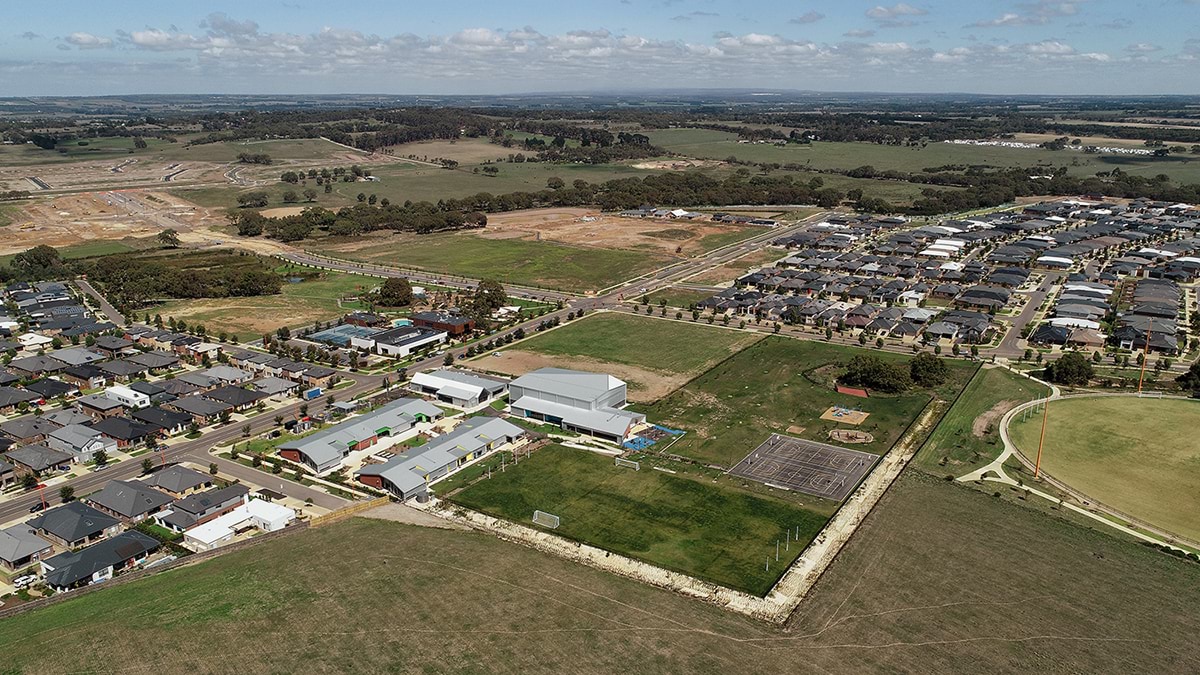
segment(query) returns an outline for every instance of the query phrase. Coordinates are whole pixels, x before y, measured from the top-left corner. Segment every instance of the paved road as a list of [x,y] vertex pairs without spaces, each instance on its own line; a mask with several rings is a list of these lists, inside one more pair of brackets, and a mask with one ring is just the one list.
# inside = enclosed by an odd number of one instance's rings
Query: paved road
[[123,326],[125,322],[125,318],[109,301],[84,279],[78,279],[74,282],[79,289],[99,302],[101,311],[107,318],[112,323],[118,326]]

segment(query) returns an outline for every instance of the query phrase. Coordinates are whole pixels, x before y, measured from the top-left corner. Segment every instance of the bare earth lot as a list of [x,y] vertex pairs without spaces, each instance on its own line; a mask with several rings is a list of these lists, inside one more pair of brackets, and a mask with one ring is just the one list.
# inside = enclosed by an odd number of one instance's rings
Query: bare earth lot
[[682,248],[681,254],[693,255],[712,248],[713,240],[709,237],[738,239],[763,233],[761,228],[743,227],[707,222],[648,220],[621,217],[585,208],[556,208],[552,209],[536,209],[489,215],[488,225],[480,234],[486,238],[536,238],[576,245],[609,248],[647,250],[675,254],[677,248]]
[[471,365],[479,369],[514,376],[519,376],[542,367],[554,367],[608,373],[628,383],[628,399],[633,402],[651,402],[666,396],[686,383],[694,375],[687,373],[669,374],[629,365],[619,364],[581,356],[554,356],[515,349],[501,350],[499,357],[488,357],[475,361]]

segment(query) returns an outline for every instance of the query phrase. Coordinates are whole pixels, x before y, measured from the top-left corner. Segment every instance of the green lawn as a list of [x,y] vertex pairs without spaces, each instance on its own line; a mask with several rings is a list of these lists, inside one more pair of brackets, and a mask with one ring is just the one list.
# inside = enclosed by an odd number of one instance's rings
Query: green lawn
[[600,313],[538,335],[519,344],[519,349],[551,355],[578,356],[676,374],[696,371],[758,340],[760,336],[696,324],[614,313]]
[[[668,316],[674,316],[674,312],[679,310],[672,308],[687,308],[694,304],[711,297],[713,293],[704,291],[696,291],[682,288],[671,287],[649,294],[648,298],[652,305],[657,307],[660,301],[665,300],[668,307]],[[639,302],[642,298],[636,298]]]
[[888,146],[871,143],[815,142],[809,145],[789,145],[782,147],[737,143],[737,134],[703,129],[667,129],[647,132],[653,143],[671,151],[699,158],[723,159],[732,156],[744,161],[804,164],[813,168],[851,169],[868,165],[880,170],[919,171],[924,168],[960,164],[1000,167],[1065,166],[1074,174],[1089,175],[1119,167],[1125,172],[1147,176],[1165,174],[1182,183],[1200,183],[1200,158],[1181,156],[1159,158],[1118,155],[1090,155],[1079,152],[930,143],[923,147]]
[[1029,379],[1002,368],[981,368],[917,454],[913,464],[935,475],[962,475],[988,463],[998,456],[1003,447],[999,435],[999,423],[1003,413],[1021,403],[1035,399],[1048,393],[1048,388]]
[[670,260],[667,256],[646,252],[573,246],[549,242],[520,239],[489,239],[470,232],[427,235],[399,234],[364,247],[358,238],[343,242],[331,239],[314,243],[313,249],[338,257],[479,278],[493,278],[509,283],[578,292],[596,291],[666,265]]
[[[828,516],[782,502],[651,470],[641,471],[615,467],[611,458],[586,451],[551,445],[488,479],[478,481],[452,498],[467,507],[521,523],[530,523],[534,509],[553,513],[561,518],[558,534],[733,588],[764,595],[803,548],[795,545],[774,565],[775,542],[789,528],[800,528],[802,543],[813,539],[826,522]],[[770,572],[765,564],[769,555],[773,562]]]
[[[1200,541],[1200,445],[1192,427],[1200,421],[1200,401],[1129,397],[1066,399],[1049,404],[1045,442],[1041,466],[1045,472],[1098,501],[1194,541]],[[1034,414],[1027,422],[1016,418],[1010,428],[1011,437],[1025,456],[1036,456],[1043,416]]]
[[[866,399],[835,393],[831,383],[840,370],[837,365],[866,350],[771,336],[745,349],[658,402],[640,408],[652,421],[689,432],[671,447],[672,453],[731,468],[772,432],[829,442],[828,431],[835,428],[851,428],[872,433],[875,441],[853,447],[880,455],[889,449],[935,395],[950,401],[971,377],[977,365],[963,361],[947,361],[954,377],[935,392],[915,388],[899,396],[875,395]],[[872,415],[857,428],[818,419],[827,408],[835,404],[860,409]],[[907,356],[875,351],[875,355],[887,360],[907,362]],[[788,430],[800,426],[802,431]]]
[[[66,247],[57,248],[61,257],[68,260],[72,260],[130,252],[150,246],[154,246],[158,244],[149,240],[126,239],[128,240],[98,240]],[[0,255],[0,265],[7,265],[16,254]]]

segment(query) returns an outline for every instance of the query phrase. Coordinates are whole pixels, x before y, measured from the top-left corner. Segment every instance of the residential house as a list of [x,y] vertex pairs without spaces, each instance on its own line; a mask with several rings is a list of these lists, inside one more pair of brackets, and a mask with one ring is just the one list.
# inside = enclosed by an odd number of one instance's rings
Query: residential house
[[105,436],[115,441],[119,449],[126,449],[156,438],[159,434],[157,427],[124,417],[107,417],[92,424],[92,428]]
[[193,418],[187,414],[159,407],[151,407],[135,411],[129,415],[133,420],[155,427],[161,435],[173,436],[185,431],[191,423]]
[[125,407],[120,401],[102,394],[93,394],[79,397],[75,402],[77,408],[83,413],[96,420],[119,415],[123,412]]
[[268,397],[267,395],[258,391],[238,386],[226,385],[201,394],[204,398],[228,405],[232,411],[239,412],[246,410],[254,406],[260,401]]
[[10,414],[18,409],[22,403],[27,404],[40,400],[40,396],[34,393],[25,390],[7,386],[0,386],[0,414]]
[[198,395],[181,397],[162,406],[169,410],[173,410],[190,415],[195,423],[204,426],[218,419],[222,413],[232,411],[232,407],[228,404],[209,399]]
[[110,375],[106,373],[97,366],[88,364],[64,369],[58,376],[64,381],[83,389],[96,389],[108,385],[110,381]]
[[174,464],[154,472],[140,482],[146,485],[155,488],[177,499],[196,492],[212,487],[214,481],[210,475],[176,464]]
[[74,459],[72,455],[40,445],[26,445],[9,449],[5,454],[8,460],[14,467],[15,474],[19,476],[31,473],[38,476],[66,470]]
[[288,526],[295,518],[295,510],[262,499],[252,498],[231,511],[208,522],[192,528],[185,533],[184,545],[198,552],[210,550],[229,542],[241,531],[251,528],[264,532],[278,531]]
[[62,397],[75,396],[79,394],[79,388],[73,384],[68,383],[57,379],[49,378],[43,378],[25,385],[25,389],[39,395],[42,400],[50,400]]
[[174,502],[169,509],[157,513],[153,518],[159,525],[176,532],[182,532],[215,519],[243,505],[248,501],[249,489],[242,484],[233,484],[226,487],[195,493]]
[[46,435],[57,428],[54,424],[33,414],[20,417],[0,424],[0,433],[20,444],[38,443],[45,439]]
[[90,505],[107,514],[118,518],[126,524],[135,524],[161,511],[174,501],[171,497],[160,491],[137,481],[128,481],[112,480],[99,491],[91,494],[84,500]]
[[36,531],[27,524],[22,523],[0,531],[0,575],[11,577],[25,570],[53,552],[53,546],[51,542],[37,535]]
[[119,385],[113,385],[105,390],[104,395],[119,402],[123,406],[131,410],[135,410],[151,406],[151,400],[149,395],[125,386]]
[[81,550],[63,553],[42,561],[42,567],[47,585],[60,592],[108,580],[123,571],[134,568],[144,563],[150,554],[160,547],[159,541],[140,532],[131,530]]
[[26,522],[38,535],[46,538],[59,545],[69,548],[74,548],[88,544],[116,534],[121,530],[120,521],[80,501],[74,501],[46,511]]
[[46,445],[52,449],[71,454],[76,462],[88,462],[93,460],[95,453],[103,451],[108,457],[117,450],[117,442],[105,436],[99,431],[83,424],[71,424],[54,430],[49,433],[46,439]]

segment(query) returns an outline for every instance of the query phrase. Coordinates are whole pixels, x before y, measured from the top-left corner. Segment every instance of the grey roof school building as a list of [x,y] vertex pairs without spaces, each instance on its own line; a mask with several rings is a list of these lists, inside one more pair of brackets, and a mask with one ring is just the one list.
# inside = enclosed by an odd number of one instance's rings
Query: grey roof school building
[[366,465],[355,473],[359,481],[379,489],[387,490],[401,499],[427,496],[429,483],[442,477],[466,463],[506,445],[523,436],[525,430],[500,418],[480,416],[466,420],[452,431],[433,439],[424,445],[407,450],[384,463]]
[[409,430],[419,422],[425,422],[440,418],[443,414],[441,408],[420,399],[404,398],[392,402],[366,414],[352,418],[335,426],[305,437],[286,442],[278,446],[278,454],[288,460],[306,465],[319,474],[339,466],[342,460],[352,452],[372,446],[382,437],[394,436]]
[[610,375],[554,368],[543,368],[524,375],[509,383],[510,405],[513,414],[560,426],[565,429],[616,442],[623,442],[635,425],[645,422],[645,415],[621,409],[626,405],[626,383]]
[[508,382],[457,370],[441,369],[436,371],[414,373],[407,388],[417,393],[433,396],[442,401],[462,407],[471,407],[504,393],[508,387]]

